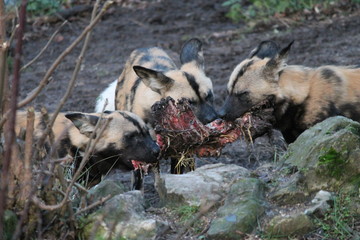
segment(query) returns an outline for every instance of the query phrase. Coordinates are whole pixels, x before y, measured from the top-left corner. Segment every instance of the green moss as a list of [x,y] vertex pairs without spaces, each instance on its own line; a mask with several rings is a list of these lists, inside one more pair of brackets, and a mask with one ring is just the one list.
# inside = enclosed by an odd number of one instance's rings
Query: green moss
[[344,165],[346,164],[346,160],[342,159],[342,154],[332,147],[330,147],[323,155],[319,156],[319,165],[325,166],[328,175],[337,179],[339,179],[342,175],[344,171]]
[[183,222],[183,223],[191,219],[194,215],[199,209],[199,207],[197,206],[182,205],[174,209],[176,213],[179,217],[181,222]]

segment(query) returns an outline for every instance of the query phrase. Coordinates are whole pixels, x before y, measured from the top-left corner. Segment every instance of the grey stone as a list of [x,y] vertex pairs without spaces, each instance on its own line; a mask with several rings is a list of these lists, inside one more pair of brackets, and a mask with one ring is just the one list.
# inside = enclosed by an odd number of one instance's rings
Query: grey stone
[[173,204],[183,204],[185,203],[194,206],[200,206],[204,199],[208,202],[214,201],[218,201],[229,188],[232,181],[241,176],[249,176],[250,172],[246,169],[239,166],[230,164],[229,165],[218,163],[220,164],[212,164],[206,165],[195,170],[195,171],[180,175],[168,174],[161,175],[165,182],[167,202]]
[[312,205],[310,208],[306,209],[304,213],[307,215],[310,215],[323,216],[325,212],[329,209],[330,209],[331,205],[329,203],[333,201],[334,196],[335,195],[331,193],[326,191],[320,190],[315,196],[313,200],[311,201]]
[[224,205],[218,209],[215,220],[213,220],[207,233],[209,239],[241,239],[242,235],[246,233],[250,233],[257,225],[257,219],[265,212],[264,203],[264,184],[259,180],[252,178],[240,178],[232,185],[228,194],[225,199]]
[[86,239],[94,234],[96,238],[107,239],[111,236],[111,238],[116,239],[124,238],[125,239],[144,240],[151,239],[155,239],[159,233],[163,232],[163,229],[168,227],[167,222],[160,221],[151,216],[148,216],[145,212],[143,196],[140,191],[131,191],[123,194],[116,195],[107,202],[104,207],[99,210],[94,214],[88,217],[89,222],[84,231],[84,236]]
[[276,201],[280,204],[292,204],[302,202],[311,195],[323,189],[329,191],[336,192],[341,189],[344,192],[356,190],[356,182],[360,181],[360,148],[360,123],[359,123],[341,116],[329,118],[322,122],[317,124],[300,135],[294,143],[290,144],[288,150],[279,163],[277,180],[278,184],[277,188],[271,193],[272,200]]
[[314,225],[310,217],[302,213],[298,214],[297,214],[285,216],[276,216],[271,220],[270,221],[266,229],[266,236],[273,238],[280,237],[290,236],[294,236],[296,235],[300,236],[309,232],[314,229]]

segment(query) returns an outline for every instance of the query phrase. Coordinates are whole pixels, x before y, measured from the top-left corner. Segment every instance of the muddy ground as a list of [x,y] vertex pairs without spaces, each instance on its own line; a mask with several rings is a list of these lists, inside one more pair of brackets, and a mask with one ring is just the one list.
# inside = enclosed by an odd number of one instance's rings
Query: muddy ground
[[[178,54],[184,41],[192,37],[199,37],[204,43],[204,54],[207,74],[213,81],[216,107],[220,107],[225,98],[227,81],[233,69],[262,40],[276,40],[282,47],[294,39],[295,41],[288,58],[288,64],[300,64],[308,66],[318,66],[326,64],[347,65],[360,65],[360,11],[340,12],[334,11],[331,16],[311,14],[305,19],[301,16],[283,17],[249,27],[245,22],[235,23],[225,17],[227,9],[220,4],[224,1],[211,0],[193,1],[154,0],[145,2],[133,1],[135,4],[116,5],[110,9],[93,31],[91,42],[74,90],[62,111],[76,111],[93,112],[96,98],[109,83],[118,77],[127,58],[132,50],[141,47],[157,46],[162,47],[171,54]],[[72,17],[39,60],[21,75],[21,98],[24,98],[29,91],[36,87],[44,75],[47,69],[61,52],[78,36],[87,24],[90,17],[90,12],[84,15]],[[199,165],[209,162],[235,163],[242,166],[254,168],[263,160],[273,160],[274,154],[273,144],[266,137],[257,139],[255,146],[247,146],[238,142],[227,147],[220,159],[198,160]],[[73,70],[80,46],[68,56],[55,72],[52,81],[32,104],[38,109],[43,106],[50,111],[54,110],[57,104],[65,92]],[[27,30],[23,62],[26,63],[37,55],[61,23],[35,23],[28,24]],[[277,132],[274,139],[281,143],[281,138]]]

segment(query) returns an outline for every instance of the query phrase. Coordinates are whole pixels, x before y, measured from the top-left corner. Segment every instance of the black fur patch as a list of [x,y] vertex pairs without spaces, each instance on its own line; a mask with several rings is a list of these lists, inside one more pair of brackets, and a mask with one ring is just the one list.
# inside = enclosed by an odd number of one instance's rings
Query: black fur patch
[[157,63],[156,62],[152,68],[153,69],[158,71],[165,72],[173,69],[169,68],[169,66],[163,64]]
[[213,92],[209,90],[205,98],[205,101],[211,103],[213,103],[214,99],[214,97]]
[[118,80],[118,82],[116,88],[115,96],[117,96],[117,92],[121,89],[122,89],[125,81],[125,77],[123,76],[121,76],[122,78]]
[[65,157],[68,153],[69,150],[71,150],[72,146],[70,139],[68,135],[67,135],[62,139],[61,140],[59,145],[60,147],[58,149],[58,157],[61,158]]
[[196,81],[194,76],[188,73],[184,72],[184,74],[188,82],[192,88],[195,92],[201,103],[202,101],[203,103],[203,99],[201,97],[199,90],[199,86],[197,82]]
[[140,125],[138,121],[137,120],[133,118],[129,115],[124,112],[117,112],[121,115],[127,120],[133,124],[142,134],[144,136],[148,135],[147,129],[146,129]]
[[342,79],[336,74],[336,72],[329,68],[324,68],[323,70],[322,68],[321,74],[322,78],[323,78],[329,82],[333,84],[337,84],[338,85],[342,83]]
[[[289,104],[287,100],[283,100],[285,101],[279,102],[275,105],[275,111],[276,121],[275,128],[280,129],[287,143],[291,143],[296,140],[297,137],[305,130],[306,130],[306,126],[300,124],[302,121],[303,117],[305,113],[305,105],[303,104]],[[287,105],[288,103],[289,105],[286,109],[285,113],[281,115],[279,113],[279,109],[282,109],[284,105]],[[291,116],[293,117],[288,117]]]
[[132,86],[130,95],[130,99],[126,99],[130,101],[130,105],[131,107],[130,111],[134,110],[133,109],[133,103],[135,98],[136,92],[137,89],[142,80],[140,79],[142,78],[137,78],[133,86]]
[[358,106],[353,105],[355,104],[350,104],[344,104],[339,107],[340,111],[344,114],[343,115],[354,120],[359,121],[360,121],[360,112]]
[[244,93],[236,94],[232,94],[228,95],[223,106],[222,107],[220,111],[220,116],[226,120],[230,120],[230,121],[234,120],[239,117],[247,111],[252,107],[253,107],[253,104],[251,100],[248,92],[242,92]]
[[251,61],[250,61],[243,66],[239,71],[234,81],[231,89],[231,93],[233,92],[236,84],[241,76],[243,76],[246,71],[254,62],[252,59]]
[[146,53],[147,54],[145,54],[141,57],[137,63],[139,65],[143,65],[145,63],[153,61],[153,57],[150,55]]

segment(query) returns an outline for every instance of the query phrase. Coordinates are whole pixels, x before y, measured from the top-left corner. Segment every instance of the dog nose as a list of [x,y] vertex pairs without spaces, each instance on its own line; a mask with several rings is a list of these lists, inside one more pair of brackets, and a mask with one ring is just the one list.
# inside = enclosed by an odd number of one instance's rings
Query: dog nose
[[226,116],[226,112],[224,108],[221,108],[218,112],[219,119],[220,118],[224,118]]

